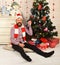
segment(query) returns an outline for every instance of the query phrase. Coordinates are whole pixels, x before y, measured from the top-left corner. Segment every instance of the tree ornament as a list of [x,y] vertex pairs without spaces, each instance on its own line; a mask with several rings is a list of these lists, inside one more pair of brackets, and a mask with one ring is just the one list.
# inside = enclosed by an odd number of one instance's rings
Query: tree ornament
[[39,27],[41,27],[41,24],[39,24]]
[[35,19],[36,15],[36,13],[34,16]]
[[41,10],[42,9],[42,5],[40,3],[38,6],[38,10]]
[[47,14],[44,16],[48,17],[50,15]]
[[35,24],[36,24],[35,20],[34,23]]
[[41,32],[40,35],[42,34]]
[[46,16],[43,16],[42,20],[45,21],[46,21]]
[[38,13],[37,11],[38,15],[40,15],[39,11]]
[[39,16],[37,18],[39,21]]
[[47,32],[48,30],[47,26],[44,30],[45,31]]
[[40,19],[39,22],[40,23],[41,23]]
[[32,16],[31,14],[30,18],[34,18],[33,14]]

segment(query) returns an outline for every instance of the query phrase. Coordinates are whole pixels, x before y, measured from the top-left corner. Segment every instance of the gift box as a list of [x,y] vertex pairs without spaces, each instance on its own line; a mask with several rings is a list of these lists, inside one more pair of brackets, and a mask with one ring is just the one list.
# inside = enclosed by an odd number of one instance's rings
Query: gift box
[[28,44],[35,45],[35,42],[31,40],[27,42],[30,43]]
[[36,47],[42,50],[44,50],[48,48],[49,47],[49,43],[43,43],[36,45]]
[[56,46],[59,42],[59,38],[50,38],[49,40],[48,38],[49,46],[49,47],[53,48],[57,47]]
[[47,43],[48,40],[45,38],[40,38],[40,41],[44,42],[42,43]]
[[30,43],[28,44],[34,45],[38,48],[42,50],[44,50],[49,47],[49,43],[47,41],[47,43],[35,44],[35,42],[31,40],[27,42]]

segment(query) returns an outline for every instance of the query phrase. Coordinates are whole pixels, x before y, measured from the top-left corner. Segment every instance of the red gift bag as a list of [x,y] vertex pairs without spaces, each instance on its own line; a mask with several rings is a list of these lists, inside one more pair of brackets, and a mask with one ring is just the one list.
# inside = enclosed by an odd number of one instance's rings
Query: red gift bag
[[55,48],[57,44],[54,42],[50,42],[49,46],[52,48]]
[[49,47],[49,43],[40,43],[42,44],[38,44],[36,47],[42,50],[44,50],[48,48]]
[[57,38],[50,38],[52,39],[48,39],[49,45],[49,47],[54,48],[55,48],[58,43],[59,43],[59,39]]

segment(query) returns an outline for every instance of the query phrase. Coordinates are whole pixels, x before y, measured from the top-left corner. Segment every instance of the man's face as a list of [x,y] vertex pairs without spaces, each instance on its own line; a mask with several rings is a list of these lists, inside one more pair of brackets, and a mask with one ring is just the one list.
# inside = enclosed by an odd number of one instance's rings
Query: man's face
[[19,28],[22,24],[22,19],[21,18],[17,18],[16,20],[16,24],[18,25]]

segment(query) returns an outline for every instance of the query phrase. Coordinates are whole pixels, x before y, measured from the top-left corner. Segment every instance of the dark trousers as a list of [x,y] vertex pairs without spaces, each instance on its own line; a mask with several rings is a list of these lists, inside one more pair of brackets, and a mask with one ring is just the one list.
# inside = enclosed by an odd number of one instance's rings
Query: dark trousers
[[[44,52],[42,51],[35,46],[33,45],[27,44],[29,43],[23,43],[25,44],[25,48],[28,48],[32,50],[38,54],[45,57],[48,57],[54,53],[50,52],[51,53]],[[23,58],[26,59],[28,58],[28,55],[24,52],[23,48],[17,45],[12,44],[12,48],[20,53]]]

